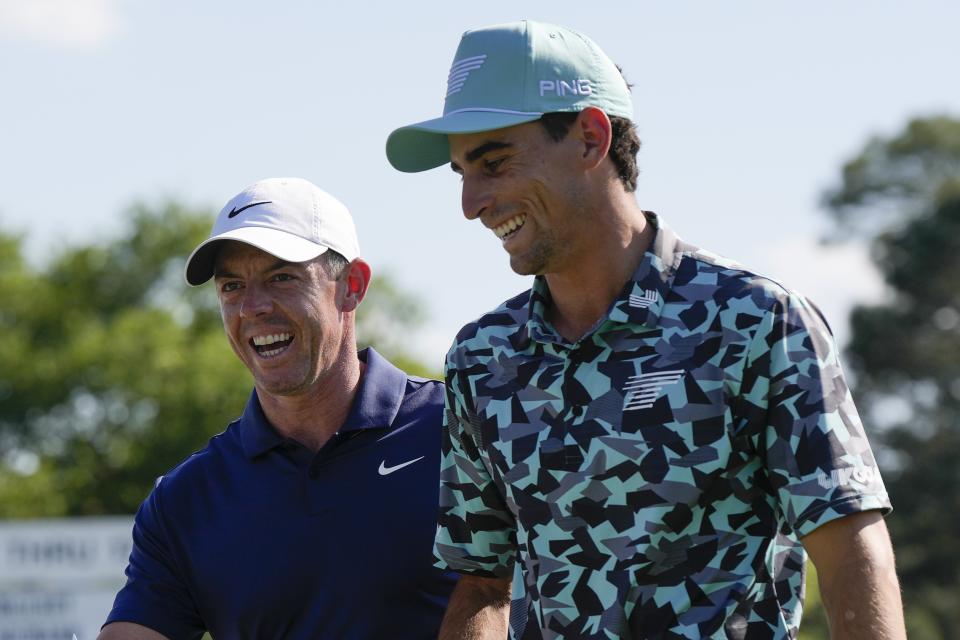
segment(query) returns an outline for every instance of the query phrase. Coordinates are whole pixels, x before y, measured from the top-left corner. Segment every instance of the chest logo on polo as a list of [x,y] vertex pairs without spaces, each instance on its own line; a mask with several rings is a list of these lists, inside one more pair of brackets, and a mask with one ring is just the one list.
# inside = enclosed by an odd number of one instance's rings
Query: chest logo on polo
[[387,467],[385,460],[382,460],[378,469],[379,475],[384,476],[389,475],[397,471],[413,464],[424,458],[426,456],[421,456],[417,458],[394,466]]
[[631,307],[642,308],[647,308],[656,303],[659,298],[659,293],[655,290],[648,289],[644,291],[642,295],[632,294],[629,297],[629,304]]
[[446,97],[461,91],[471,72],[482,67],[486,59],[486,54],[483,54],[458,60],[453,62],[448,76]]
[[624,385],[625,396],[624,401],[624,411],[645,409],[652,406],[664,388],[675,384],[683,378],[686,372],[682,369],[668,371],[647,373],[631,376]]

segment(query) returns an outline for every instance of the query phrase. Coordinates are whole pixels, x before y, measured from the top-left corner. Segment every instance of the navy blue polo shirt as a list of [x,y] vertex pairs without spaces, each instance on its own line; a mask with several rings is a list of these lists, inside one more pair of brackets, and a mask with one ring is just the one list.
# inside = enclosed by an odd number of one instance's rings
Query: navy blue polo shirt
[[149,627],[172,639],[199,638],[206,629],[217,638],[435,638],[456,577],[432,567],[432,543],[436,527],[443,391],[440,382],[407,376],[370,348],[360,354],[367,366],[350,413],[341,430],[317,454],[278,433],[267,423],[254,391],[241,418],[160,480],[137,513],[126,583],[117,596],[107,622],[130,621]]

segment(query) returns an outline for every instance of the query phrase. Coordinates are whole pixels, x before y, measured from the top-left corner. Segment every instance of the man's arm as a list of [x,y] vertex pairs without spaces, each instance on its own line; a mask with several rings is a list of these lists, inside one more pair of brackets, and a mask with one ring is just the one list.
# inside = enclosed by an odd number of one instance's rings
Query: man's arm
[[96,640],[168,640],[165,636],[147,627],[138,624],[126,622],[115,622],[105,626]]
[[462,574],[449,600],[439,635],[439,640],[505,640],[508,636],[511,584],[511,579],[489,578]]
[[828,617],[831,639],[836,640],[900,640],[906,638],[900,592],[896,575],[892,545],[880,511],[872,510],[845,516],[826,523],[803,537],[801,541],[817,569],[821,596]]

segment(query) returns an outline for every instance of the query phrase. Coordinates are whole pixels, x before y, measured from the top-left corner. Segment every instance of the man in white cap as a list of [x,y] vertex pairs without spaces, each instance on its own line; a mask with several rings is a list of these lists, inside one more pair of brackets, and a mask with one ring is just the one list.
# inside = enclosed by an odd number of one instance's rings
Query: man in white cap
[[387,158],[400,171],[421,171],[447,163],[462,179],[462,211],[495,233],[517,273],[535,275],[532,288],[462,329],[448,354],[440,513],[435,547],[441,566],[460,572],[440,638],[504,638],[508,625],[514,638],[796,638],[800,621],[806,552],[816,565],[833,636],[840,638],[903,638],[903,621],[891,546],[882,516],[891,506],[846,384],[829,329],[815,307],[803,297],[728,260],[682,242],[660,217],[639,207],[635,198],[637,140],[629,88],[615,65],[589,38],[563,27],[526,21],[468,31],[463,35],[450,72],[443,116],[398,129],[387,139]]
[[161,479],[136,514],[127,580],[99,637],[103,639],[200,638],[205,631],[218,638],[435,638],[455,576],[432,567],[431,547],[436,524],[442,384],[402,373],[371,348],[357,354],[354,316],[370,282],[371,269],[361,256],[351,215],[340,202],[304,179],[286,178],[258,181],[230,200],[218,215],[210,236],[189,256],[185,274],[189,285],[215,281],[224,328],[232,349],[253,375],[254,389],[241,418]]

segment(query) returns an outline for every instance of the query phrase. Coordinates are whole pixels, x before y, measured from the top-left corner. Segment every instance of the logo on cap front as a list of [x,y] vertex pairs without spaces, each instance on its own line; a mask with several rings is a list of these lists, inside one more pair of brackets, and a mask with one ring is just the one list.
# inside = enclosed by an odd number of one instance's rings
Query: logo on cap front
[[471,72],[482,67],[486,59],[486,53],[481,55],[473,56],[459,60],[455,60],[452,65],[448,76],[446,97],[461,91]]
[[251,203],[239,208],[234,207],[228,214],[227,218],[232,218],[245,210],[259,205],[268,204],[273,201],[262,201]]
[[539,93],[541,97],[547,94],[554,94],[559,97],[564,97],[569,94],[572,95],[592,95],[594,92],[590,80],[585,78],[575,78],[569,80],[559,79],[548,79],[540,80],[539,85]]

